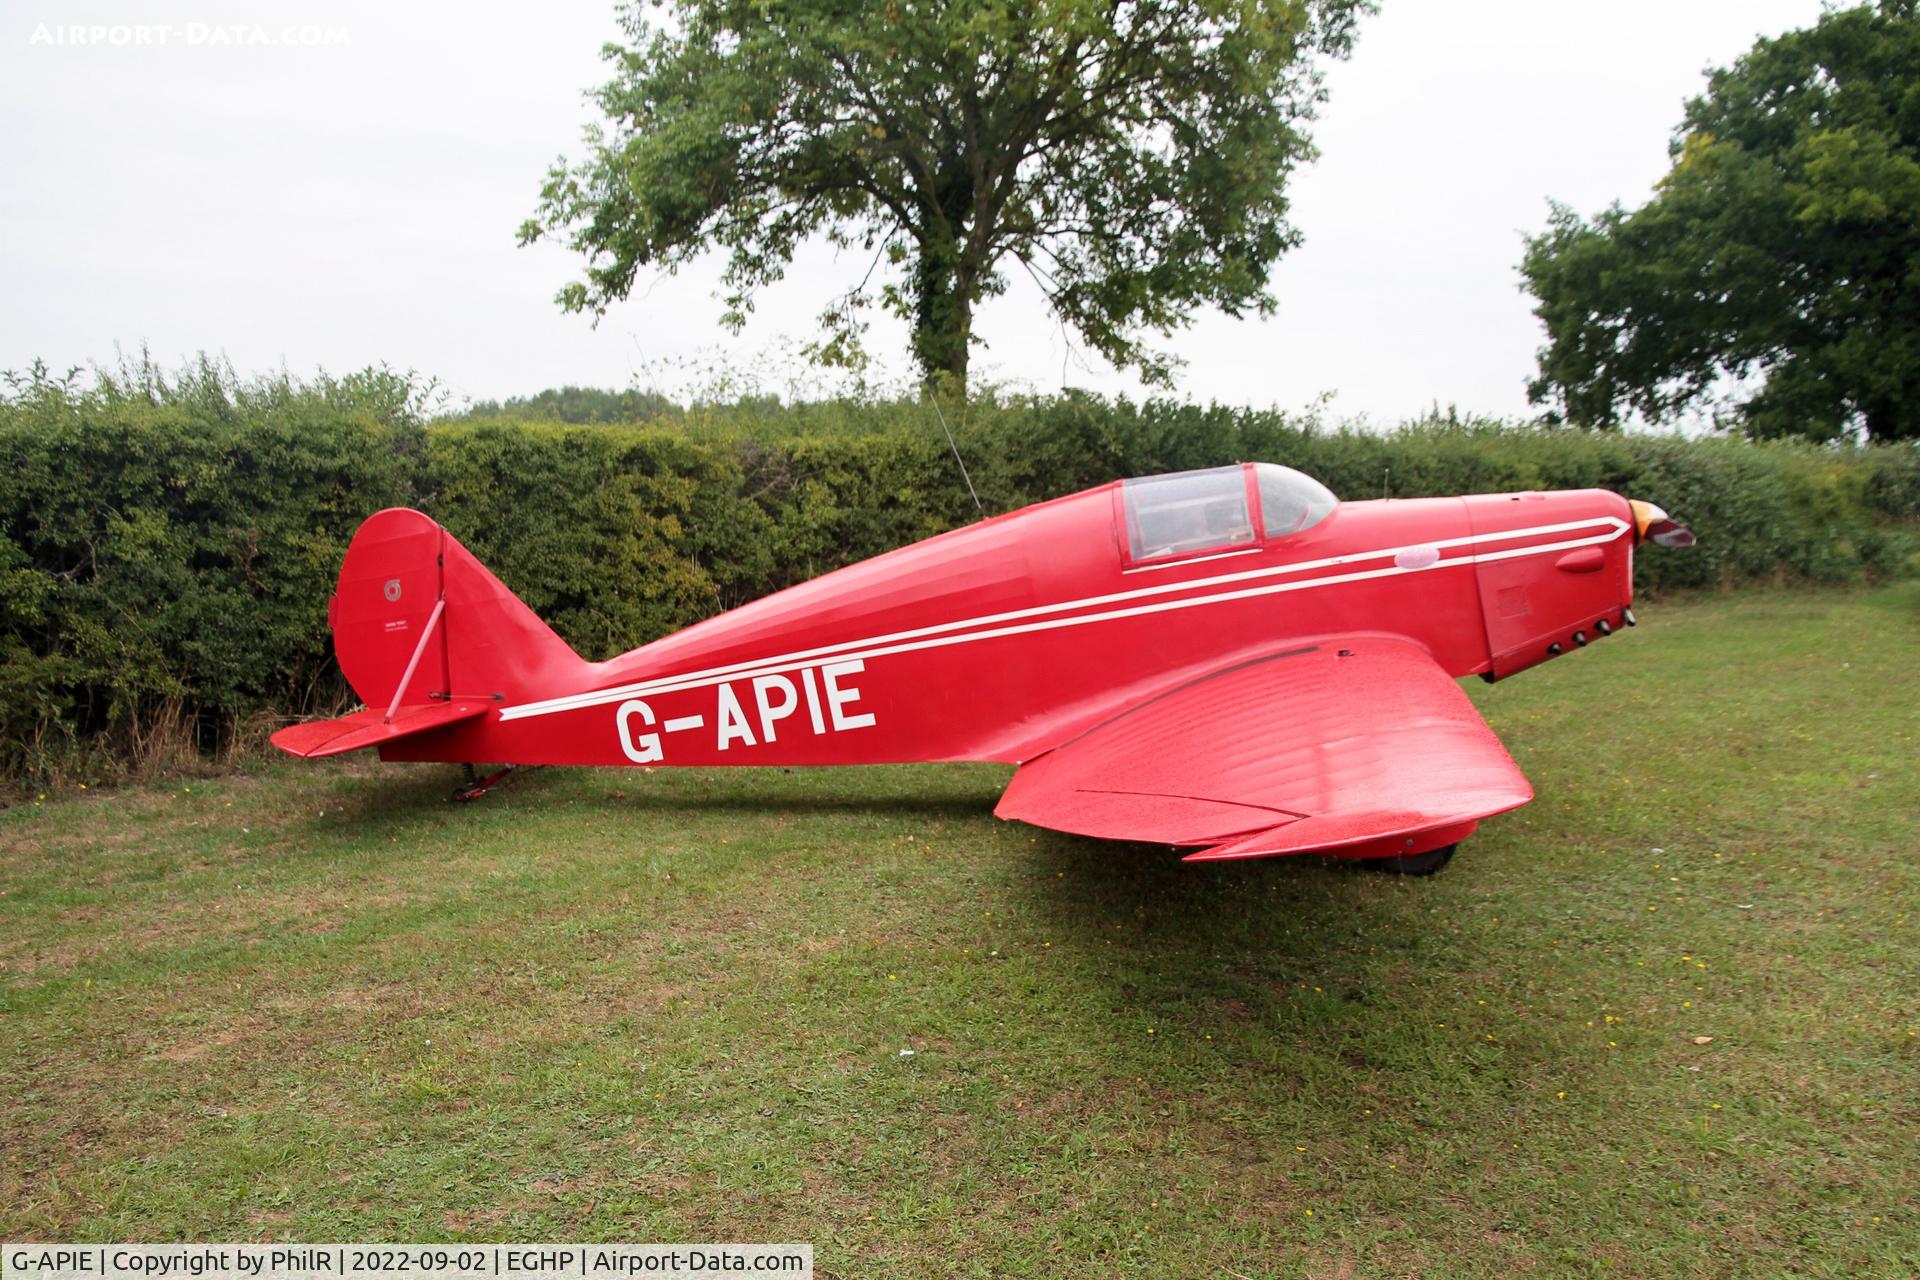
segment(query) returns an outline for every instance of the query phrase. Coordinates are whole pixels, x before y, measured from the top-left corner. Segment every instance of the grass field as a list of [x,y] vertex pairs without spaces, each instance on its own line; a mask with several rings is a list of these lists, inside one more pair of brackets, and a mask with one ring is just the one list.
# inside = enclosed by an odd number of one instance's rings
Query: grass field
[[476,805],[446,804],[451,768],[351,762],[48,800],[0,814],[0,1237],[813,1241],[822,1275],[1480,1276],[1913,1275],[1920,1255],[1920,583],[1868,593],[1781,593],[1648,607],[1639,630],[1474,695],[1536,786],[1533,805],[1488,824],[1440,877],[1408,882],[1302,859],[1185,867],[1161,848],[1102,844],[996,822],[989,813],[1006,769],[534,773]]

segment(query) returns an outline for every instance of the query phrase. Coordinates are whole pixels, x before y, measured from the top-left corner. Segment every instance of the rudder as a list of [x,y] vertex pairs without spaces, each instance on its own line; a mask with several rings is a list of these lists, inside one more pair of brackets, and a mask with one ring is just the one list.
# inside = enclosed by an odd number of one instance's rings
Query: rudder
[[406,508],[389,508],[366,519],[351,540],[328,611],[337,660],[356,693],[370,707],[408,706],[460,699],[517,700],[578,686],[589,666],[455,538],[424,513]]

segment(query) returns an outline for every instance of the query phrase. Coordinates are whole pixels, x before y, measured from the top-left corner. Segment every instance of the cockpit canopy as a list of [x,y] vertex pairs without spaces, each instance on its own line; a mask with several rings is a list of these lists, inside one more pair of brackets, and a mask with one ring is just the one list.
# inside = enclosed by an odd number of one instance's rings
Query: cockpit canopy
[[1293,469],[1273,464],[1255,463],[1129,479],[1121,485],[1131,561],[1149,561],[1227,551],[1298,533],[1318,523],[1333,511],[1338,501],[1324,485]]

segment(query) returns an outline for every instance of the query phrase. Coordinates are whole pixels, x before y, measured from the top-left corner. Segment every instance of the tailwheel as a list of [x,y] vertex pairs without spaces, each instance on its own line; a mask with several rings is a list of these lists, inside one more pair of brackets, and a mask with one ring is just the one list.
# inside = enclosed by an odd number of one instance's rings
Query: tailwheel
[[1431,876],[1446,866],[1458,847],[1456,842],[1423,853],[1358,860],[1362,866],[1382,873],[1409,876]]
[[449,799],[455,802],[468,802],[481,799],[521,766],[508,765],[484,778],[480,777],[472,764],[465,764],[463,781],[452,789]]

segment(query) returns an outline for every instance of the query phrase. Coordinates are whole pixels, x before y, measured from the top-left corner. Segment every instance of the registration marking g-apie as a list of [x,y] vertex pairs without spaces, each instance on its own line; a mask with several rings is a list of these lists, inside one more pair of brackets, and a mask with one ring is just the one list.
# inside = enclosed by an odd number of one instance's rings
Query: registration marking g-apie
[[614,719],[619,743],[626,758],[637,764],[661,763],[665,758],[665,735],[699,730],[711,723],[716,731],[715,750],[727,751],[738,745],[750,747],[777,742],[782,723],[805,708],[805,724],[815,736],[874,726],[875,714],[848,709],[861,698],[860,691],[844,680],[865,670],[862,658],[799,668],[798,683],[787,674],[770,673],[715,684],[713,715],[691,714],[661,720],[646,699],[633,698],[618,704]]

